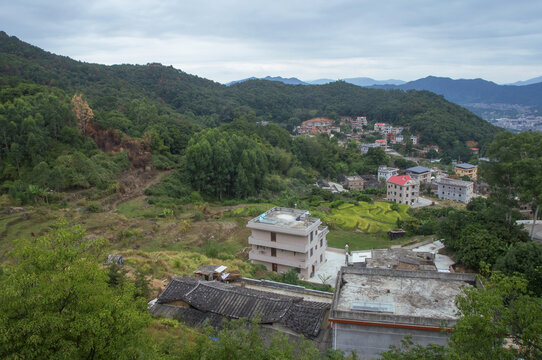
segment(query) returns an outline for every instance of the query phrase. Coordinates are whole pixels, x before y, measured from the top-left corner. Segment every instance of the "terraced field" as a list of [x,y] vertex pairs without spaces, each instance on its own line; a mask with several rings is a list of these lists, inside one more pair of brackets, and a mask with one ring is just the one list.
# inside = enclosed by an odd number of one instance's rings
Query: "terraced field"
[[398,211],[392,209],[392,204],[384,202],[366,203],[368,202],[358,202],[355,204],[344,204],[330,210],[330,214],[324,215],[325,220],[329,223],[333,223],[344,230],[359,230],[365,233],[373,233],[386,232],[396,227],[397,219],[403,220],[410,217],[407,213],[408,205],[398,204]]

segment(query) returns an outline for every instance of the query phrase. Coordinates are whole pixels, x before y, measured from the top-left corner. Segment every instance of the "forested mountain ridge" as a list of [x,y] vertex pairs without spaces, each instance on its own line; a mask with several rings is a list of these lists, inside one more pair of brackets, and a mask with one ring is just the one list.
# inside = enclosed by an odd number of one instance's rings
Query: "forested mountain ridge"
[[[277,82],[251,80],[228,87],[160,64],[108,66],[78,62],[65,57],[54,55],[2,33],[0,37],[1,62],[0,69],[2,76],[17,77],[37,83],[59,87],[69,92],[83,92],[92,107],[99,109],[114,110],[135,98],[148,97],[168,107],[184,114],[191,113],[197,116],[211,116],[218,123],[231,121],[235,109],[241,106],[250,106],[264,119],[292,126],[317,115],[336,117],[346,115],[367,115],[370,120],[387,121],[398,125],[411,126],[430,142],[436,142],[433,129],[427,131],[427,120],[420,122],[418,118],[432,116],[437,128],[454,129],[454,137],[460,141],[471,140],[479,141],[492,136],[497,130],[461,108],[448,103],[441,98],[428,93],[407,93],[360,88],[345,82],[339,82],[318,86],[290,86]],[[445,142],[441,147],[448,147]]]

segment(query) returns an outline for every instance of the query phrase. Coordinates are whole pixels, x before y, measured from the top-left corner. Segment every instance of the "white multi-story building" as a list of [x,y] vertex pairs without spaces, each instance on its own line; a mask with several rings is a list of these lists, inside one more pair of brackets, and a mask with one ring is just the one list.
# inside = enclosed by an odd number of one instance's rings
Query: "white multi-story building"
[[448,178],[443,178],[437,181],[437,187],[438,195],[439,199],[451,200],[460,202],[467,203],[472,199],[473,195],[473,191],[474,187],[473,182],[469,181],[465,181],[452,179]]
[[249,254],[249,258],[253,263],[265,265],[268,270],[281,273],[286,272],[293,268],[296,269],[300,278],[307,279],[313,276],[315,271],[326,261],[325,252],[327,245],[326,235],[328,231],[327,227],[323,226],[320,219],[310,217],[309,211],[287,208],[275,207],[249,221],[247,225],[252,231],[248,241],[252,248]]
[[382,180],[387,181],[391,176],[398,175],[399,168],[392,168],[385,166],[379,166],[378,173],[378,180]]
[[387,181],[387,195],[386,199],[389,201],[392,201],[399,204],[406,204],[411,205],[417,202],[419,195],[419,188],[420,184],[417,180],[413,179],[408,175],[401,175],[399,176],[391,176]]

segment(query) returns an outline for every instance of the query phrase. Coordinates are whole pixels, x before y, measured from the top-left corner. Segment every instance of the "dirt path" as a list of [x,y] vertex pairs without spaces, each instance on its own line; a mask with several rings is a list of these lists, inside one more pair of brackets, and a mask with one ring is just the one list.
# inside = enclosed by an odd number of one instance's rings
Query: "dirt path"
[[118,205],[122,203],[138,197],[144,196],[144,191],[148,188],[158,183],[174,170],[160,171],[151,171],[131,170],[122,175],[120,181],[124,188],[124,193],[121,194],[117,193],[100,200],[106,211],[113,212],[118,209]]

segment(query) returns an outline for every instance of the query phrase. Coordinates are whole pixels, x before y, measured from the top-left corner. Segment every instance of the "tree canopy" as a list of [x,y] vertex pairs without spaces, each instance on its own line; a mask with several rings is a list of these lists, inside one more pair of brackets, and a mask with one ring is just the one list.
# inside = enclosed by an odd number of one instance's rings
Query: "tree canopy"
[[151,349],[142,330],[149,325],[150,317],[146,311],[145,300],[135,296],[134,286],[130,281],[114,287],[108,285],[108,269],[99,264],[104,261],[105,239],[85,239],[85,231],[79,226],[69,226],[65,223],[60,223],[46,235],[28,240],[20,239],[13,253],[12,263],[3,267],[0,276],[0,309],[0,357],[7,359],[102,359],[106,358],[127,359],[141,357]]

